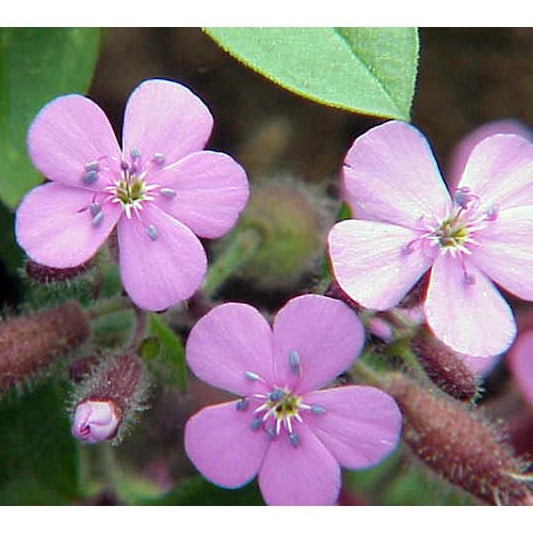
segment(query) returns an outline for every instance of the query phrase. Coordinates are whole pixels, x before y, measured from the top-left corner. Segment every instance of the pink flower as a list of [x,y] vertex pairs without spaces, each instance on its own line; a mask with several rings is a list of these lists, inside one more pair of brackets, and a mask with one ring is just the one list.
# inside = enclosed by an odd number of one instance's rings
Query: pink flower
[[99,106],[88,98],[75,94],[59,97],[45,106],[31,125],[28,136],[29,153],[37,169],[52,182],[38,187],[26,196],[17,211],[16,230],[18,242],[30,257],[38,263],[55,268],[69,268],[82,264],[92,257],[117,226],[121,275],[124,288],[137,305],[148,310],[161,310],[191,296],[202,283],[207,267],[205,251],[197,237],[214,238],[223,235],[234,225],[248,198],[248,184],[245,172],[231,157],[221,153],[203,150],[212,130],[213,120],[209,111],[199,98],[179,83],[162,80],[146,80],[134,90],[126,104],[122,152],[109,121]]
[[244,485],[258,473],[260,489],[267,503],[276,505],[305,505],[334,504],[341,486],[341,466],[354,469],[363,468],[376,464],[396,446],[401,427],[401,415],[393,399],[379,389],[365,386],[348,386],[316,391],[330,381],[357,359],[364,343],[364,330],[357,316],[342,302],[318,295],[307,295],[292,299],[276,316],[272,329],[258,311],[246,304],[232,303],[221,305],[203,317],[192,330],[187,343],[187,360],[194,373],[202,380],[241,396],[239,400],[205,408],[188,421],[185,430],[185,449],[190,459],[205,477],[223,487],[234,488]]
[[533,146],[527,139],[513,134],[491,135],[475,145],[464,167],[461,178],[450,194],[445,186],[427,141],[416,128],[402,122],[390,121],[371,130],[357,139],[347,154],[344,170],[344,185],[348,201],[358,219],[342,221],[334,226],[329,235],[329,251],[335,276],[342,290],[358,303],[368,308],[383,310],[395,307],[425,272],[431,269],[424,309],[425,317],[434,334],[456,351],[474,356],[490,356],[504,351],[515,337],[516,327],[511,309],[492,282],[523,299],[533,300],[533,153]]

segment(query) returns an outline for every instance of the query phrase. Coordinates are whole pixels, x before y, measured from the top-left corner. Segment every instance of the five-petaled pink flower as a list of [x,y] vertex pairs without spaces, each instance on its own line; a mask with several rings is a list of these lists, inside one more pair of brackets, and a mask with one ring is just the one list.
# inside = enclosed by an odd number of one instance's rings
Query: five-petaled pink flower
[[86,262],[97,252],[116,226],[117,230],[121,276],[125,290],[137,305],[148,310],[161,310],[191,296],[202,283],[207,267],[206,253],[197,237],[215,238],[224,234],[234,225],[248,198],[248,184],[245,172],[230,156],[203,149],[211,133],[213,122],[210,112],[200,99],[180,84],[164,80],[146,80],[134,90],[126,105],[121,150],[109,121],[99,106],[86,97],[75,94],[59,97],[45,106],[31,125],[28,136],[29,153],[37,169],[52,182],[39,186],[26,196],[17,211],[16,231],[19,244],[34,261],[54,268],[69,268]]
[[374,128],[356,140],[346,156],[344,170],[344,186],[346,197],[357,219],[342,221],[335,225],[329,234],[329,252],[337,282],[348,296],[365,307],[380,310],[394,308],[427,270],[431,269],[424,308],[427,323],[438,337],[456,351],[475,356],[495,355],[507,349],[517,333],[511,309],[492,282],[496,283],[515,295],[533,301],[533,145],[525,138],[511,134],[493,135],[485,138],[474,147],[462,169],[462,174],[450,194],[443,181],[428,143],[417,129],[405,123],[391,121]]
[[229,488],[242,486],[258,474],[259,485],[266,502],[275,505],[327,505],[336,501],[341,485],[341,466],[353,469],[365,468],[377,463],[396,446],[401,428],[401,416],[395,401],[381,390],[366,386],[346,386],[324,390],[317,390],[335,378],[358,358],[364,343],[364,330],[357,316],[342,302],[318,295],[306,295],[292,299],[276,316],[272,328],[256,309],[246,304],[228,303],[215,308],[194,325],[187,342],[187,360],[194,373],[202,380],[241,396],[238,400],[205,408],[188,421],[185,430],[185,448],[189,457],[203,475],[216,484]]

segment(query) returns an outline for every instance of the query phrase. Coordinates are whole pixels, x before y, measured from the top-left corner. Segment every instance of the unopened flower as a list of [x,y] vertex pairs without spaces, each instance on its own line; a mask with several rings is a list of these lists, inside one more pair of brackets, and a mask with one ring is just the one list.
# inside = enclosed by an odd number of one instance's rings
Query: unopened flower
[[75,412],[72,428],[73,435],[78,439],[88,443],[98,443],[113,438],[116,434],[118,430],[120,420],[113,402],[109,400],[100,400],[98,401],[87,401],[78,405]]
[[126,291],[138,306],[150,310],[161,310],[189,297],[199,288],[206,271],[206,256],[198,237],[213,238],[223,235],[234,225],[248,198],[248,184],[245,172],[231,157],[221,153],[203,150],[211,132],[213,120],[209,111],[199,98],[178,83],[162,80],[147,80],[134,90],[126,105],[121,150],[109,121],[99,106],[84,96],[73,94],[57,98],[44,107],[31,125],[28,136],[29,153],[37,169],[52,182],[38,187],[28,194],[17,211],[16,230],[18,242],[33,261],[47,266],[61,269],[74,267],[88,261],[117,227],[121,276]]
[[347,198],[357,219],[342,221],[335,225],[329,235],[329,250],[335,276],[341,288],[351,299],[368,308],[383,310],[395,307],[427,270],[431,269],[424,307],[425,318],[436,336],[455,351],[475,356],[490,356],[505,351],[515,337],[516,327],[511,309],[492,282],[524,299],[533,301],[533,145],[525,138],[511,134],[492,135],[474,146],[456,187],[449,193],[442,179],[428,143],[416,128],[402,122],[390,121],[371,130],[357,139],[347,154],[344,170],[344,184]]
[[92,373],[76,385],[72,429],[73,436],[87,443],[93,444],[108,440],[119,442],[126,430],[128,425],[144,407],[143,403],[146,390],[146,380],[141,362],[136,356],[127,353],[110,357],[94,366]]
[[55,360],[83,344],[90,336],[90,324],[86,314],[76,302],[67,302],[55,308],[45,309],[38,312],[17,317],[0,324],[0,392],[17,384],[24,382],[43,371]]
[[365,468],[377,463],[396,447],[401,427],[401,416],[393,399],[379,389],[365,386],[348,386],[318,391],[352,363],[360,353],[364,342],[364,331],[357,316],[342,302],[318,295],[305,295],[292,300],[276,315],[272,329],[257,310],[246,304],[230,303],[219,306],[203,317],[192,330],[187,343],[187,360],[194,373],[201,379],[240,396],[238,400],[205,408],[190,419],[185,427],[185,449],[190,459],[205,477],[223,487],[234,488],[244,485],[258,474],[259,485],[266,502],[275,505],[304,505],[333,504],[337,499],[341,484],[341,466],[354,469]]

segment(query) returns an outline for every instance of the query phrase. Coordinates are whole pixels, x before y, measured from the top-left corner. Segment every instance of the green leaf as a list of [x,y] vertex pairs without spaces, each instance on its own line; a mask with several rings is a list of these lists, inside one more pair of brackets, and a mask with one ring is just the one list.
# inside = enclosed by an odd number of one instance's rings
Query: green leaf
[[155,314],[150,314],[150,327],[151,333],[159,339],[160,347],[156,361],[149,361],[151,370],[156,372],[160,378],[170,384],[177,384],[183,393],[186,391],[187,381],[187,371],[185,357],[185,351],[181,340],[172,329],[163,322],[159,316]]
[[31,163],[26,150],[26,136],[29,125],[41,107],[54,98],[62,94],[78,92],[85,93],[89,86],[96,63],[100,36],[100,30],[95,28],[3,28],[0,31],[0,198],[11,208],[15,208],[26,192],[41,182],[42,178]]
[[0,404],[0,501],[3,505],[50,504],[71,503],[76,501],[80,494],[79,483],[79,452],[77,442],[71,436],[69,420],[65,408],[65,397],[53,384],[46,384],[22,396],[12,394]]
[[206,32],[227,52],[272,81],[291,91],[320,103],[365,114],[409,120],[416,78],[418,58],[418,34],[415,28],[205,28]]
[[202,506],[257,506],[264,505],[260,492],[255,481],[239,489],[224,489],[212,484],[200,477],[195,477],[187,480],[168,493],[158,498],[151,499],[142,503],[152,505],[171,506],[169,505]]

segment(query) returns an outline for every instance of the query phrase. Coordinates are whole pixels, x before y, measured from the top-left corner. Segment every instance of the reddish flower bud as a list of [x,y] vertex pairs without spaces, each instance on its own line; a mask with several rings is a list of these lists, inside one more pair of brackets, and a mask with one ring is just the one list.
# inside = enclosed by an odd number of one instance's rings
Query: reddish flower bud
[[523,505],[531,500],[531,490],[522,473],[528,465],[514,456],[514,452],[510,445],[504,442],[504,436],[501,431],[467,409],[463,404],[441,394],[435,395],[419,386],[402,374],[394,374],[387,383],[386,391],[393,396],[398,403],[404,415],[404,439],[417,456],[434,471],[484,502],[490,504]]
[[28,276],[38,283],[43,283],[62,282],[72,279],[81,274],[85,273],[90,268],[90,261],[74,267],[61,269],[49,267],[35,262],[29,259],[26,264],[25,271]]
[[16,318],[0,324],[0,390],[4,390],[32,376],[42,369],[46,367],[55,359],[81,345],[90,335],[90,326],[87,316],[78,304],[74,302],[69,302],[53,309],[48,309]]
[[115,439],[117,443],[124,433],[125,421],[132,418],[136,411],[143,409],[142,400],[146,387],[142,365],[138,358],[129,354],[124,354],[110,357],[95,367],[91,375],[79,385],[77,395],[79,399],[75,404],[72,432],[75,437],[87,443],[95,443]]
[[410,345],[429,378],[444,391],[451,396],[460,400],[471,400],[475,398],[478,392],[477,379],[475,375],[455,351],[447,346],[434,336],[427,326],[419,328]]

